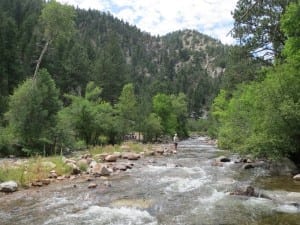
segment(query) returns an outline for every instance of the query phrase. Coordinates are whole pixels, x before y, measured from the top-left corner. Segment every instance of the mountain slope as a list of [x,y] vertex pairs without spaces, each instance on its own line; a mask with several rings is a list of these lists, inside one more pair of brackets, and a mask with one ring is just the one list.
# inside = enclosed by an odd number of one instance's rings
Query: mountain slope
[[[226,68],[226,55],[230,46],[224,46],[218,41],[196,31],[186,30],[174,32],[161,37],[153,36],[140,30],[136,27],[116,18],[109,14],[93,10],[76,9],[76,27],[78,31],[71,41],[67,43],[54,43],[47,52],[41,66],[47,68],[55,80],[62,93],[75,92],[81,93],[88,81],[92,80],[103,88],[103,98],[113,103],[117,100],[123,85],[130,82],[134,84],[136,92],[140,99],[149,99],[158,92],[173,94],[183,92],[187,95],[189,111],[201,114],[202,109],[208,106],[212,98],[218,90],[219,81]],[[0,23],[1,28],[7,32],[1,32],[1,42],[0,47],[2,54],[0,68],[0,86],[1,92],[0,113],[4,112],[6,108],[7,97],[19,83],[33,74],[34,65],[43,45],[38,18],[42,9],[46,3],[41,0],[3,0],[0,4],[0,14],[3,18]]]

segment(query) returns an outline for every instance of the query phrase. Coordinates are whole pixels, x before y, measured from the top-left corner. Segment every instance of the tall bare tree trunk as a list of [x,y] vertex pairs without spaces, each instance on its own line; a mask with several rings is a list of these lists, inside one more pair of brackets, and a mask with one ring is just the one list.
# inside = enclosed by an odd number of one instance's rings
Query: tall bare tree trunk
[[42,51],[37,62],[35,70],[33,77],[33,80],[35,80],[40,66],[42,59],[48,48],[50,41],[47,41],[44,46]]

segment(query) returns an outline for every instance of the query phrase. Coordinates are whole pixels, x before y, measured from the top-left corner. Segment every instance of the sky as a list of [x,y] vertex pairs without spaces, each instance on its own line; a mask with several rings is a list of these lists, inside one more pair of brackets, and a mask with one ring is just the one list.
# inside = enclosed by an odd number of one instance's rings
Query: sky
[[125,21],[132,25],[136,25],[141,30],[147,32],[153,35],[159,35],[161,36],[174,31],[186,29],[193,29],[217,39],[226,44],[234,44],[234,39],[227,33],[233,28],[233,19],[231,13],[233,11],[238,0],[57,0],[62,3],[63,3],[84,9],[95,9],[104,12],[109,12],[116,17]]

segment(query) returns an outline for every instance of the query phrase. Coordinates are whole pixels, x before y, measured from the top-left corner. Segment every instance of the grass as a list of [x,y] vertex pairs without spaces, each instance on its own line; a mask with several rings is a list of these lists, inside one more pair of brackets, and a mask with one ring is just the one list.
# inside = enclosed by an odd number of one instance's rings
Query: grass
[[105,153],[109,154],[113,154],[115,152],[121,152],[132,151],[138,153],[151,149],[151,146],[140,143],[130,142],[126,142],[122,145],[117,145],[111,146],[113,145],[101,146],[96,146],[89,149],[89,153],[93,155]]
[[25,161],[19,165],[14,165],[10,162],[5,162],[0,168],[0,181],[2,182],[12,180],[16,181],[19,185],[24,187],[29,186],[31,182],[39,180],[47,179],[51,170],[55,170],[58,175],[69,174],[71,173],[72,169],[63,162],[62,158],[58,156],[48,157],[42,157],[38,156]]
[[[73,169],[64,163],[61,156],[57,156],[45,157],[38,156],[25,160],[21,163],[16,164],[8,161],[6,161],[0,165],[0,182],[12,180],[17,182],[21,186],[26,187],[30,185],[34,181],[40,180],[47,179],[51,170],[55,170],[58,175],[69,175]],[[123,152],[130,151],[138,153],[143,152],[149,150],[152,146],[134,142],[126,142],[121,145],[114,145],[100,146],[96,146],[88,150],[88,154],[89,153],[93,155],[105,153],[109,154],[113,154],[115,152]],[[80,170],[85,171],[87,170],[87,165],[81,164],[83,165],[79,165]]]

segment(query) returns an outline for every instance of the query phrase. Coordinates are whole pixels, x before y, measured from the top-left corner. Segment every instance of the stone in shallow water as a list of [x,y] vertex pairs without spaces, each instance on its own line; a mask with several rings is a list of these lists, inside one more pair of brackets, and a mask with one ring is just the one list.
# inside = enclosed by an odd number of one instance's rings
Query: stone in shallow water
[[98,187],[97,186],[97,184],[95,183],[90,183],[88,186],[89,189],[94,188]]

